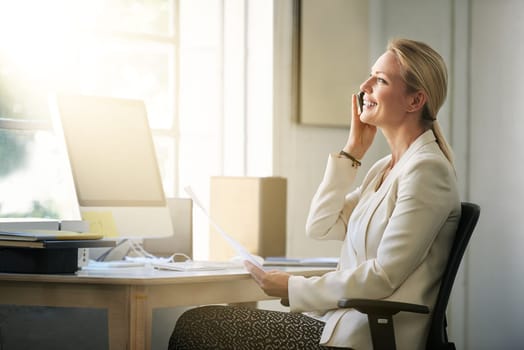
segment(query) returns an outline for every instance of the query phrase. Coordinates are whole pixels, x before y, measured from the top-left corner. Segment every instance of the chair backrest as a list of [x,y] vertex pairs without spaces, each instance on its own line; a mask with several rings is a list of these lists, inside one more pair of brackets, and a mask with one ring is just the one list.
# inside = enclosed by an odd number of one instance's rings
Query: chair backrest
[[460,221],[456,233],[446,268],[443,275],[439,292],[433,312],[426,348],[432,350],[455,349],[454,343],[448,343],[446,327],[446,310],[453,285],[456,275],[468,243],[476,225],[480,214],[480,207],[476,204],[466,202],[462,202],[461,206],[462,210]]

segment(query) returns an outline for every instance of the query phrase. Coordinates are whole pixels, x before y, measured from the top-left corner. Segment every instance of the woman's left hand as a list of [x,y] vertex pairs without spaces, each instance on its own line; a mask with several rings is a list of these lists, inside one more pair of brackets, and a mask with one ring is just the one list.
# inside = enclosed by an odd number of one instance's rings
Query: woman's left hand
[[290,277],[290,274],[280,271],[276,270],[266,271],[258,267],[249,261],[247,259],[244,263],[246,268],[253,278],[261,288],[267,295],[277,297],[284,298],[288,298],[288,281]]

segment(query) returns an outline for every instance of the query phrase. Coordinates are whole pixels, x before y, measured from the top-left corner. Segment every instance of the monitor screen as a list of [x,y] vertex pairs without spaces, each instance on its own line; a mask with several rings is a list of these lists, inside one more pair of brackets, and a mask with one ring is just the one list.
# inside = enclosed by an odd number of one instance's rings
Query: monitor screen
[[144,101],[106,97],[62,94],[55,97],[55,126],[63,138],[73,177],[78,202],[82,218],[90,222],[90,230],[103,233],[107,237],[132,237],[136,238],[172,236],[172,227],[163,188],[152,137],[148,122]]

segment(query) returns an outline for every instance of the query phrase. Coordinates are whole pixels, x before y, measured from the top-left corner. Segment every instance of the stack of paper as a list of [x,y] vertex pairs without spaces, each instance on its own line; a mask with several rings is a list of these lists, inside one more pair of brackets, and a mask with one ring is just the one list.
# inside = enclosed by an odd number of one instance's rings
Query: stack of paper
[[297,258],[275,257],[267,257],[264,262],[264,266],[298,266],[321,267],[336,267],[339,259],[336,257],[325,257],[303,258]]

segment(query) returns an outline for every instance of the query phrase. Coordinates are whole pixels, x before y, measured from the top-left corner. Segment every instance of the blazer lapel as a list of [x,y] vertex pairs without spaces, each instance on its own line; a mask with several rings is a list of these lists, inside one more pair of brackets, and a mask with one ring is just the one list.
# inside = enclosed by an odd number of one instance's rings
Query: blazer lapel
[[[384,200],[394,182],[400,174],[404,166],[408,163],[411,156],[417,152],[420,148],[429,143],[437,141],[431,129],[421,135],[413,142],[390,172],[376,193],[371,194],[371,199],[367,207],[363,212],[364,216],[360,222],[361,233],[359,238],[355,240],[358,261],[362,261],[367,260],[366,245],[369,224],[380,203]],[[366,191],[374,191],[375,186],[380,177],[382,177],[384,169],[382,171],[378,172],[374,181],[372,181]],[[376,218],[386,220],[389,218]],[[389,162],[386,162],[385,165],[386,167]]]

